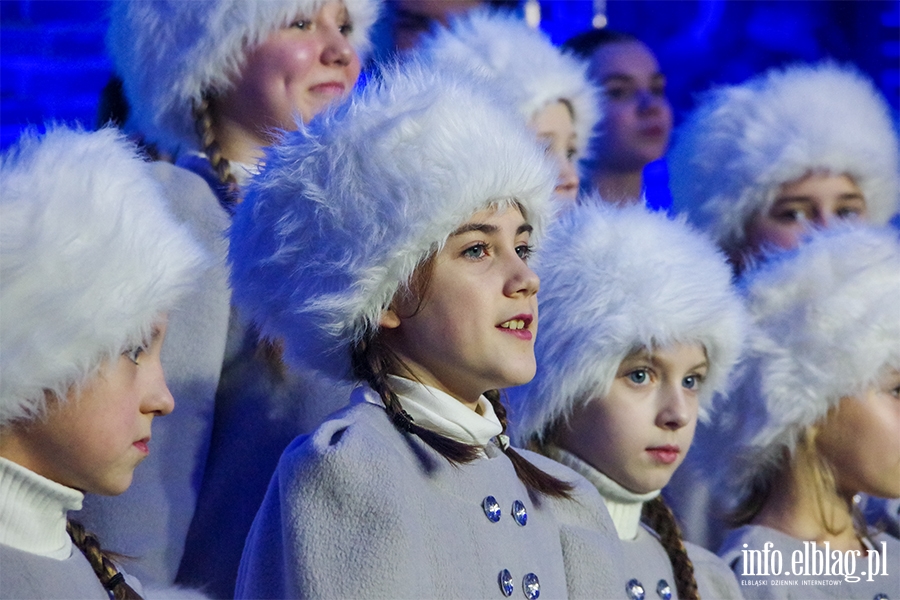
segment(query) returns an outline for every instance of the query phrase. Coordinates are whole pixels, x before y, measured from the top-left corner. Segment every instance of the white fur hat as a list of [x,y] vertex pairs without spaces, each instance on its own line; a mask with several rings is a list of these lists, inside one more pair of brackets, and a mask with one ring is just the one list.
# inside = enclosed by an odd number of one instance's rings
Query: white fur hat
[[583,158],[593,130],[601,118],[600,92],[587,75],[588,66],[586,62],[554,46],[545,34],[530,27],[514,14],[478,8],[452,20],[449,28],[439,28],[420,44],[420,51],[442,68],[457,69],[487,78],[511,98],[522,117],[528,122],[548,104],[565,99],[573,109],[578,158]]
[[[270,34],[302,16],[313,16],[329,0],[113,0],[107,37],[107,47],[117,73],[122,79],[131,110],[130,120],[147,139],[170,151],[181,148],[196,149],[200,145],[192,109],[207,91],[223,92],[230,88],[232,79],[241,69],[249,50],[264,42]],[[354,25],[349,40],[360,54],[367,52],[370,45],[368,33],[377,16],[380,0],[342,0]]]
[[745,244],[745,226],[752,217],[770,207],[780,186],[816,171],[850,175],[865,197],[872,223],[884,224],[897,212],[900,187],[898,140],[887,102],[868,79],[854,69],[826,62],[814,65],[798,65],[771,70],[740,85],[726,86],[708,92],[680,130],[668,158],[674,206],[711,234],[724,249],[734,252]]
[[235,305],[268,337],[284,340],[286,362],[314,368],[336,379],[349,377],[349,347],[377,324],[399,287],[408,283],[417,265],[442,245],[452,231],[476,212],[498,203],[518,201],[538,236],[554,185],[556,170],[521,121],[505,112],[487,91],[464,79],[413,61],[404,66],[388,67],[352,99],[323,113],[267,151],[264,170],[251,181],[245,201],[237,208],[231,232],[230,254]]
[[743,283],[753,326],[742,366],[728,395],[717,398],[703,453],[717,456],[719,460],[706,462],[721,481],[720,489],[729,509],[734,509],[748,496],[756,482],[769,480],[782,464],[785,450],[794,451],[800,433],[823,418],[844,397],[862,394],[882,376],[885,368],[900,368],[900,241],[893,229],[845,226],[815,233],[796,250],[772,257],[757,269],[746,273]]
[[701,416],[712,394],[724,387],[727,375],[738,358],[745,333],[747,321],[741,299],[731,283],[731,272],[722,253],[702,234],[684,223],[640,206],[616,207],[596,200],[568,211],[550,230],[533,265],[541,279],[539,333],[536,342],[537,374],[530,384],[510,390],[512,429],[519,443],[544,436],[553,425],[570,416],[575,407],[608,392],[622,360],[637,349],[698,342],[704,346],[710,367],[701,391]]
[[45,390],[63,398],[71,387],[83,384],[104,361],[147,338],[154,321],[169,308],[202,267],[206,256],[186,230],[173,221],[147,164],[136,155],[135,148],[114,128],[91,133],[56,127],[41,136],[29,131],[3,156],[0,165],[0,208],[0,306],[0,425],[41,415],[45,407]]

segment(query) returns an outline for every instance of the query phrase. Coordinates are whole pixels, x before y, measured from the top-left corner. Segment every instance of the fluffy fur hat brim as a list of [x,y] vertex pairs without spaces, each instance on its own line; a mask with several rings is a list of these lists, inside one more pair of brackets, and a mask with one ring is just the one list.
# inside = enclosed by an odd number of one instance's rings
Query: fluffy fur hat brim
[[[265,41],[270,34],[302,16],[314,16],[327,0],[113,0],[106,46],[121,79],[131,108],[130,122],[147,140],[173,152],[183,149],[196,149],[200,145],[192,109],[208,91],[224,92],[231,88],[234,77],[239,74],[249,51]],[[377,17],[380,0],[343,0],[354,27],[349,39],[362,58],[370,47],[368,32]]]
[[815,171],[850,175],[865,196],[871,223],[884,224],[897,212],[900,190],[898,139],[888,104],[870,80],[852,68],[827,62],[815,65],[797,65],[781,69],[773,69],[740,85],[726,86],[708,92],[680,130],[668,158],[674,206],[707,231],[728,251],[738,250],[745,244],[745,224],[755,215],[770,208],[779,187]]
[[680,220],[671,220],[663,214],[650,212],[642,206],[614,207],[595,199],[565,214],[551,228],[534,264],[541,279],[539,333],[536,342],[537,374],[530,384],[511,390],[510,416],[516,438],[523,444],[532,438],[542,439],[550,427],[571,415],[573,408],[608,393],[621,361],[637,349],[669,346],[678,343],[700,343],[705,349],[710,366],[701,393],[701,413],[713,393],[724,388],[727,375],[739,357],[747,321],[741,300],[731,284],[731,272],[723,255],[706,237]]
[[387,68],[360,93],[291,133],[266,153],[264,170],[250,182],[245,200],[237,209],[231,231],[233,302],[266,336],[283,340],[287,362],[312,368],[338,380],[349,377],[349,347],[378,326],[380,317],[400,286],[407,285],[416,267],[442,245],[451,232],[476,212],[493,205],[514,202],[521,206],[538,239],[555,180],[555,169],[521,121],[503,110],[492,96],[472,82],[417,62]]
[[420,44],[420,51],[436,64],[437,68],[459,70],[487,78],[509,96],[526,122],[530,122],[540,110],[557,101],[564,100],[572,107],[578,157],[582,159],[593,130],[601,119],[600,92],[587,76],[587,63],[555,47],[547,36],[538,30],[533,29],[515,15],[483,9],[472,11],[453,20],[448,29],[440,28]]
[[900,243],[894,230],[845,227],[818,233],[796,251],[775,257],[755,271],[746,274],[744,284],[753,326],[739,376],[727,395],[716,399],[713,424],[706,433],[706,453],[717,458],[711,461],[724,496],[733,509],[748,496],[756,481],[769,479],[782,464],[786,453],[794,452],[799,434],[822,419],[842,398],[860,395],[877,382],[887,368],[900,369]]
[[205,259],[199,245],[169,216],[162,196],[146,164],[136,154],[135,147],[113,128],[90,133],[57,127],[42,136],[29,131],[1,158],[0,175],[2,182],[0,236],[0,425],[41,415],[45,405],[45,390],[63,398],[71,387],[82,385],[103,361],[146,339],[154,322],[169,309],[199,271]]

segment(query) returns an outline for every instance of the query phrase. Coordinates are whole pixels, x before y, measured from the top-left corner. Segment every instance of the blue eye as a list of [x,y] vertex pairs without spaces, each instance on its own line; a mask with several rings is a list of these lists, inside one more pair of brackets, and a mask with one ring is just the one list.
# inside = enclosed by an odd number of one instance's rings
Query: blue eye
[[686,376],[682,381],[682,385],[685,389],[692,390],[697,390],[700,386],[703,380],[703,376],[694,374]]
[[647,382],[649,378],[649,374],[646,369],[639,369],[628,373],[628,377],[633,383],[641,385]]
[[523,244],[516,247],[516,252],[520,259],[527,261],[533,253],[533,246],[527,244]]
[[462,251],[462,255],[468,258],[477,259],[483,258],[487,253],[487,245],[483,243],[480,243],[469,247]]

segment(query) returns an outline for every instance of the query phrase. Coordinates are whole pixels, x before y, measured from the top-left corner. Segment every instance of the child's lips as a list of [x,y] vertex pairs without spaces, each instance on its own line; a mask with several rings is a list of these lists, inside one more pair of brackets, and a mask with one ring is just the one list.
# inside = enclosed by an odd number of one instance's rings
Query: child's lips
[[680,454],[680,448],[675,445],[664,445],[662,446],[650,447],[645,450],[658,462],[666,465],[674,463],[678,458]]
[[520,314],[495,326],[502,331],[523,340],[529,341],[533,339],[533,334],[529,327],[533,321],[533,316],[528,314]]
[[145,454],[149,454],[149,444],[150,438],[148,437],[137,441],[133,443],[133,446],[137,448],[140,451]]

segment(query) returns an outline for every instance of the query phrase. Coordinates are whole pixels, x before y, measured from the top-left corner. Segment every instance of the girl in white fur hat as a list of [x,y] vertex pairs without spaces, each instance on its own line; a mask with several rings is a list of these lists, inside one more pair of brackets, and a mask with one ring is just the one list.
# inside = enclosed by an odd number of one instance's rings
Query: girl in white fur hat
[[112,7],[108,46],[131,109],[129,125],[148,141],[175,155],[189,155],[182,163],[207,177],[227,205],[237,200],[241,183],[253,172],[264,147],[275,141],[279,130],[295,130],[297,117],[305,123],[329,104],[349,94],[360,74],[360,56],[369,49],[368,31],[377,16],[379,0],[197,0],[178,2],[117,0]]
[[[860,492],[884,498],[900,498],[900,319],[897,301],[900,296],[900,243],[894,230],[843,227],[819,233],[794,252],[775,257],[757,271],[748,272],[744,285],[754,326],[741,373],[727,396],[717,399],[709,436],[702,449],[715,478],[713,487],[737,528],[720,551],[740,578],[763,584],[743,589],[747,598],[900,598],[900,541],[869,529],[854,507],[854,496]],[[802,588],[775,587],[774,581],[798,581]]]
[[725,86],[708,92],[680,130],[668,159],[674,207],[711,234],[730,257],[738,272],[750,258],[771,247],[793,248],[809,227],[821,228],[849,218],[883,225],[897,212],[900,189],[898,140],[887,102],[869,80],[853,68],[828,62],[773,69],[739,85]]
[[521,115],[546,147],[548,154],[556,158],[560,170],[554,197],[571,204],[577,197],[579,186],[579,162],[585,158],[585,152],[593,130],[600,120],[599,92],[587,77],[585,64],[555,47],[545,34],[528,26],[523,20],[513,14],[477,9],[453,20],[448,28],[441,28],[420,44],[419,49],[442,69],[464,70],[489,79],[492,84],[504,89]]
[[136,597],[134,578],[126,581],[111,557],[100,549],[97,538],[67,518],[67,512],[80,510],[85,493],[118,495],[131,485],[134,468],[151,453],[151,422],[173,410],[173,399],[165,384],[159,355],[166,330],[166,313],[201,271],[206,256],[182,226],[175,223],[149,167],[120,133],[109,129],[91,133],[53,127],[42,136],[29,132],[0,161],[0,282],[0,565],[0,598],[110,598]]
[[[186,2],[116,0],[112,3],[108,47],[132,111],[129,127],[177,158],[179,165],[202,176],[220,198],[196,202],[197,193],[172,189],[172,205],[193,206],[187,217],[193,227],[223,241],[233,205],[263,150],[283,130],[291,130],[350,93],[360,72],[360,62],[369,47],[368,34],[381,0],[193,0]],[[143,560],[136,566],[155,579],[201,585],[222,597],[231,597],[243,541],[281,451],[298,433],[309,431],[327,411],[302,411],[309,403],[296,402],[296,396],[313,394],[315,380],[285,374],[276,348],[260,340],[231,309],[223,247],[217,247],[223,256],[219,279],[203,287],[203,294],[181,313],[192,317],[173,324],[163,360],[180,368],[172,389],[183,410],[164,423],[161,448],[121,504],[88,506],[93,526],[124,542]],[[153,534],[133,544],[121,506],[130,512],[147,513]],[[231,481],[242,479],[244,493],[237,497],[230,490]],[[222,519],[232,523],[228,528],[219,527]]]
[[703,415],[713,392],[722,388],[738,356],[746,320],[741,302],[730,281],[730,271],[724,259],[704,237],[682,223],[640,206],[616,207],[598,201],[564,214],[547,235],[536,268],[541,278],[541,335],[536,343],[537,375],[530,384],[511,390],[510,414],[515,439],[576,470],[594,484],[605,500],[614,521],[627,567],[619,573],[617,597],[740,598],[736,581],[721,560],[702,548],[681,542],[679,528],[659,493],[689,451],[698,417]]
[[511,449],[505,436],[505,414],[497,389],[529,381],[534,371],[538,279],[526,263],[532,246],[541,235],[556,172],[520,119],[505,112],[478,82],[418,62],[386,70],[357,97],[272,148],[235,217],[230,243],[235,301],[267,335],[281,339],[289,366],[310,366],[331,377],[356,380],[349,407],[327,419],[313,434],[298,438],[285,450],[247,541],[238,577],[237,597],[337,597],[408,598],[421,597],[609,597],[618,563],[617,541],[599,495],[576,474],[537,455]]

